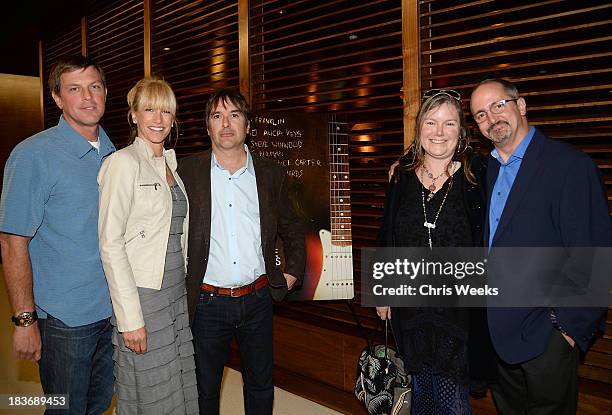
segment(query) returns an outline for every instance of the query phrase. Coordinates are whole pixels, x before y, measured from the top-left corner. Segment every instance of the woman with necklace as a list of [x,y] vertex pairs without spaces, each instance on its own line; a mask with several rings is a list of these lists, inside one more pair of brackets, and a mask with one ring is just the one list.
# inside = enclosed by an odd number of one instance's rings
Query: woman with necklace
[[[379,246],[410,247],[465,247],[482,246],[484,214],[484,166],[481,158],[470,151],[466,124],[458,92],[450,90],[431,90],[426,93],[417,117],[415,140],[394,170],[385,206],[385,215],[378,239]],[[436,308],[401,308],[377,307],[377,312],[381,319],[391,319],[406,370],[413,375],[412,413],[420,415],[436,414],[463,415],[472,413],[469,397],[470,387],[480,393],[486,392],[487,382],[494,377],[495,360],[489,338],[485,311],[480,309]]]
[[100,253],[113,304],[113,330],[115,390],[117,397],[117,414],[125,414],[195,414],[199,412],[193,347],[188,315],[185,283],[188,221],[188,203],[184,186],[176,171],[177,163],[174,150],[164,148],[176,126],[176,98],[171,88],[165,81],[155,78],[146,78],[137,82],[127,95],[129,108],[128,121],[133,127],[132,143],[108,157],[102,165],[98,178],[100,190],[99,227]]

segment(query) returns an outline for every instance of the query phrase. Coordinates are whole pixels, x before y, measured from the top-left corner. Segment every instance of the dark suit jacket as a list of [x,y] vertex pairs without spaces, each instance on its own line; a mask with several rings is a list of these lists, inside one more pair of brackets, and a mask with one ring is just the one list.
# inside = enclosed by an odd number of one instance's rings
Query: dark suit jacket
[[[526,152],[506,204],[492,243],[492,247],[571,247],[612,246],[612,227],[602,181],[596,166],[590,158],[567,144],[548,139],[543,133],[536,129],[534,136]],[[489,308],[488,313],[489,325],[492,341],[500,357],[508,363],[519,363],[524,362],[544,352],[553,329],[549,308],[526,308]],[[605,308],[554,308],[560,327],[573,338],[581,349],[585,350],[600,324]],[[487,217],[489,210],[491,192],[499,172],[500,162],[489,156],[487,175]],[[489,239],[488,216],[485,226],[485,244]],[[559,264],[560,274],[563,265]]]
[[[258,192],[262,247],[266,270],[273,298],[280,302],[288,292],[285,278],[280,268],[275,265],[276,261],[275,251],[277,235],[282,238],[285,258],[285,271],[299,279],[296,286],[303,280],[306,256],[303,224],[295,214],[287,195],[287,176],[285,170],[275,162],[252,154]],[[188,303],[190,319],[193,322],[200,291],[200,286],[206,271],[210,244],[211,214],[211,186],[210,182],[211,158],[211,151],[209,150],[179,160],[178,172],[185,185],[190,204],[190,218],[187,278]]]

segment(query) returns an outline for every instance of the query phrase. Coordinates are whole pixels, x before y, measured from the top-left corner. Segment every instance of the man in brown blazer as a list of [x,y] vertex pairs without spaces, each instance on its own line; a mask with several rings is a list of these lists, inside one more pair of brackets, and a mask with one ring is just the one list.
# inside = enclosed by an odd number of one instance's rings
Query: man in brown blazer
[[[185,184],[190,203],[190,228],[189,232],[187,286],[190,319],[192,326],[197,370],[200,414],[218,414],[221,381],[231,342],[235,338],[240,352],[244,387],[245,414],[272,414],[273,402],[272,299],[279,301],[303,278],[306,257],[303,225],[294,212],[287,194],[287,175],[283,168],[273,161],[251,154],[245,144],[251,112],[243,96],[235,90],[223,89],[214,93],[208,101],[205,112],[207,128],[212,144],[212,150],[196,154],[181,160],[178,171]],[[275,246],[277,235],[283,239],[285,263],[284,272],[276,266]]]

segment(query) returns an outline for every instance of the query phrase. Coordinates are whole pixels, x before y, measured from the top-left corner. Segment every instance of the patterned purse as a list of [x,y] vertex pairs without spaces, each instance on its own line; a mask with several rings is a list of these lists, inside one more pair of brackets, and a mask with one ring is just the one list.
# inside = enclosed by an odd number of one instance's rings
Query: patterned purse
[[367,339],[368,345],[361,353],[357,366],[355,392],[356,398],[364,404],[369,414],[374,415],[409,415],[412,392],[411,383],[411,377],[405,373],[402,359],[397,354],[395,350],[389,347],[387,342],[388,320],[385,320],[385,345],[374,345]]

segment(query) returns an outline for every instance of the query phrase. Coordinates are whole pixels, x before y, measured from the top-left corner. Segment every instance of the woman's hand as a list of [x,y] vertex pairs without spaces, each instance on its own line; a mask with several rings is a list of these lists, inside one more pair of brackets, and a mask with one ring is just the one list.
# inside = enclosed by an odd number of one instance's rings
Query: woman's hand
[[147,334],[146,329],[147,328],[143,327],[133,331],[129,331],[121,333],[126,347],[138,354],[144,354],[147,350]]
[[376,307],[377,314],[381,319],[382,320],[391,319],[391,308],[388,306],[384,306],[386,307]]

